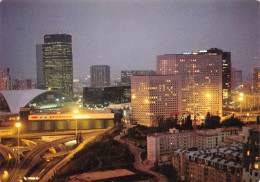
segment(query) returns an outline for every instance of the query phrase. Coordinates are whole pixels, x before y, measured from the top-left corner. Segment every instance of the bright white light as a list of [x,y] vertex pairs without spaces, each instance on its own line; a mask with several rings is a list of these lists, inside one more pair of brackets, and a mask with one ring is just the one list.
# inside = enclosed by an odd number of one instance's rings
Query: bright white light
[[21,122],[20,124],[19,122],[14,125],[18,128],[22,127],[21,126]]

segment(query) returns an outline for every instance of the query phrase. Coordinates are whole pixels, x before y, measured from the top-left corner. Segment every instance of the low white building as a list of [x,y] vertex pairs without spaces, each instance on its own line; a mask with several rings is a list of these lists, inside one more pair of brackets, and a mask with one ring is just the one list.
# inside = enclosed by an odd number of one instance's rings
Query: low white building
[[156,133],[147,137],[147,159],[152,162],[158,161],[159,162],[163,162],[170,161],[172,155],[175,150],[180,148],[183,149],[187,149],[194,146],[193,145],[194,141],[193,136],[193,132],[191,131],[185,131],[179,132],[179,130],[175,129],[170,129],[170,131],[166,133]]

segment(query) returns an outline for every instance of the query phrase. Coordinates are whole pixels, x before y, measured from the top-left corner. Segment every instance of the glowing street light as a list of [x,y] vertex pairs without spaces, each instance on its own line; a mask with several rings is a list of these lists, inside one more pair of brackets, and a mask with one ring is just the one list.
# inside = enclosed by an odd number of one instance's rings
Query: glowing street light
[[211,96],[211,95],[212,94],[208,93],[205,95],[206,97],[207,104],[206,102],[207,109],[208,111],[206,112],[211,112],[210,102]]
[[18,159],[18,163],[20,163],[20,159],[19,150],[19,139],[20,135],[19,137],[20,134],[20,130],[21,124],[22,123],[18,122],[14,125],[17,127],[18,131],[18,146],[17,151]]
[[74,112],[76,115],[76,137],[77,135],[77,116],[78,110],[76,109],[75,108]]
[[242,117],[242,103],[244,94],[242,92],[240,93],[239,94],[240,97],[238,99],[240,103],[240,121]]

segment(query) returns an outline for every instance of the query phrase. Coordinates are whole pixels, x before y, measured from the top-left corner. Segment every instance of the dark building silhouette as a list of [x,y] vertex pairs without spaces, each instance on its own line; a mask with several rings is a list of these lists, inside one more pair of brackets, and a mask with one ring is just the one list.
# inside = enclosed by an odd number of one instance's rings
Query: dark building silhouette
[[260,152],[259,141],[260,143],[260,127],[259,123],[254,125],[247,125],[243,127],[243,181],[249,182],[252,181],[258,181],[260,178]]
[[37,88],[39,89],[43,89],[44,87],[44,82],[43,67],[43,48],[42,44],[38,44],[37,46],[36,44],[36,64],[37,80]]
[[115,104],[126,103],[131,102],[131,90],[130,86],[116,86],[114,87],[101,87],[97,88],[89,87],[84,87],[83,90],[83,106],[86,107],[106,107],[110,104]]

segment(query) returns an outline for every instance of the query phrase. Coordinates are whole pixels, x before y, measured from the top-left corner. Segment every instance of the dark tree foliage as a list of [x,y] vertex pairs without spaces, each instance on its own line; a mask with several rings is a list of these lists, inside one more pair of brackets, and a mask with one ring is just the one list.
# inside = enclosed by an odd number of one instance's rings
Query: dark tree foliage
[[114,121],[115,126],[118,122],[120,124],[123,117],[122,113],[120,112],[116,112],[115,114]]
[[233,127],[231,126],[237,127],[241,127],[245,124],[239,120],[239,119],[234,117],[234,113],[230,118],[224,120],[221,124],[222,127]]
[[218,116],[209,115],[211,114],[208,112],[205,119],[205,129],[215,129],[219,127],[220,127],[220,117]]
[[167,177],[168,181],[173,182],[179,182],[181,181],[178,175],[176,170],[175,170],[171,164],[165,164],[161,166],[157,165],[159,164],[155,162],[154,167],[154,169],[155,171],[164,175]]
[[186,119],[185,117],[184,124],[182,125],[182,129],[187,130],[193,130],[191,117],[189,114]]
[[151,133],[160,132],[158,133],[162,132],[166,132],[169,131],[170,128],[175,128],[180,129],[180,127],[177,123],[178,119],[177,115],[173,118],[174,117],[170,117],[165,119],[161,116],[157,116],[155,120],[154,119],[152,127],[149,128],[150,132]]

